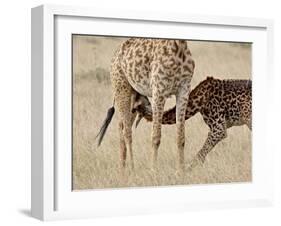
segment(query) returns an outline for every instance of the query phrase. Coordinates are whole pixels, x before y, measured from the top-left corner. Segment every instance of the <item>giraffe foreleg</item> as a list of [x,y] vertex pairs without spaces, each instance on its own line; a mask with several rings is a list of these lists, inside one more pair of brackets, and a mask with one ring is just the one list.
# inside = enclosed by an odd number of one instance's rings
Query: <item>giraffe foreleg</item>
[[205,161],[206,157],[211,150],[222,140],[227,137],[227,133],[226,128],[224,125],[217,125],[219,126],[212,127],[204,144],[200,151],[198,152],[196,156],[192,161],[188,169],[191,170],[197,166],[199,165],[203,165],[203,164]]
[[184,156],[185,136],[185,115],[188,102],[188,97],[190,90],[190,85],[185,83],[181,88],[176,96],[176,116],[177,134],[177,138],[178,160],[178,169],[182,170],[183,172],[184,168]]
[[157,168],[158,149],[160,145],[161,137],[161,131],[162,119],[164,110],[165,98],[157,93],[155,93],[152,98],[152,106],[153,116],[152,135],[152,168]]

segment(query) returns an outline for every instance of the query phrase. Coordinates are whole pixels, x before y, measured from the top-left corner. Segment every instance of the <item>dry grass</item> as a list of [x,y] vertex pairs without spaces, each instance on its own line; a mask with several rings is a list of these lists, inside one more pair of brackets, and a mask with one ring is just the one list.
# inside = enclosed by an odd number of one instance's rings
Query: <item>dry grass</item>
[[[95,72],[98,67],[109,71],[110,61],[114,51],[124,39],[84,37],[76,36],[73,43],[74,71],[73,104],[73,184],[74,190],[87,189],[142,186],[197,184],[239,182],[251,181],[251,158],[251,133],[246,126],[234,127],[228,130],[228,137],[216,146],[208,156],[206,162],[203,167],[199,167],[181,177],[175,175],[177,159],[177,153],[175,131],[175,126],[163,126],[161,144],[159,149],[158,172],[152,172],[149,168],[151,145],[150,137],[151,123],[141,122],[137,130],[133,129],[133,146],[135,162],[135,171],[126,168],[126,176],[121,179],[119,172],[119,139],[117,123],[119,114],[115,115],[100,148],[96,148],[95,137],[106,114],[108,108],[112,106],[112,98],[111,87],[107,77],[102,82],[96,78]],[[194,41],[188,43],[196,63],[196,68],[192,83],[192,88],[208,75],[220,78],[249,78],[251,73],[251,45]],[[199,113],[186,122],[186,145],[185,150],[186,162],[187,164],[201,148],[207,136],[208,128],[204,123],[201,115]],[[174,97],[167,102],[167,107],[174,104]]]

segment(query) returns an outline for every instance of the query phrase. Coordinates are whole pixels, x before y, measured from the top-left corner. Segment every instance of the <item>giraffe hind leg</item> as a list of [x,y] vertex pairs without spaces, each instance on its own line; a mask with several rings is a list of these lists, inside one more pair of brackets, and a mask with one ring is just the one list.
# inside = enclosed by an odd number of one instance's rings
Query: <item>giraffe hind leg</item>
[[114,81],[113,82],[114,96],[115,98],[116,108],[119,114],[119,124],[120,146],[120,153],[121,167],[124,168],[126,164],[127,150],[129,153],[130,159],[130,163],[132,170],[134,167],[134,163],[132,145],[132,125],[134,117],[134,115],[131,110],[132,106],[132,101],[134,101],[134,92],[133,90],[125,78],[122,78],[122,76],[117,77],[119,78],[118,82]]
[[126,165],[126,161],[127,153],[126,146],[123,134],[123,129],[124,127],[122,122],[119,122],[119,129],[120,145],[120,168],[123,169],[124,169]]
[[[124,133],[125,135],[124,126],[123,122],[119,122],[119,128],[120,146],[120,162],[121,166],[120,167],[124,169],[126,167],[127,151],[125,139]],[[131,165],[132,169],[134,169],[133,154],[132,148],[130,148],[129,152],[131,161]],[[136,116],[136,114],[133,114],[131,124],[132,125]]]

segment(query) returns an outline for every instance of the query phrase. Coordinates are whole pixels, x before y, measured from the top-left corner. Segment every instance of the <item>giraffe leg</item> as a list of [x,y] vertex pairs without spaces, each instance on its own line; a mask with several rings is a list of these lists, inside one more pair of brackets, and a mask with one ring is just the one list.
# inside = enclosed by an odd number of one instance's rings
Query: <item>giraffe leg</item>
[[[120,145],[120,168],[123,169],[124,169],[126,165],[127,151],[124,135],[125,131],[124,130],[123,122],[119,122],[119,127]],[[131,168],[134,169],[133,153],[132,148],[129,151],[131,163]],[[132,126],[135,119],[136,115],[136,113],[132,115],[132,119],[131,124]]]
[[123,134],[123,129],[124,127],[122,122],[119,122],[119,129],[120,145],[120,168],[123,169],[124,169],[126,165],[126,161],[127,153],[126,146]]
[[185,136],[185,115],[188,102],[188,96],[190,91],[190,87],[188,84],[184,84],[176,96],[176,116],[177,134],[177,138],[178,158],[178,169],[182,171],[184,170],[184,156]]
[[126,164],[126,155],[127,149],[130,155],[130,164],[133,169],[134,167],[133,155],[132,144],[132,129],[133,115],[131,109],[131,103],[133,99],[132,98],[134,92],[127,80],[120,75],[119,77],[118,75],[118,81],[113,80],[112,85],[113,83],[114,94],[116,106],[116,108],[119,114],[119,123],[120,145],[120,153],[121,167],[124,168]]
[[226,128],[224,124],[219,124],[215,126],[212,126],[207,138],[202,148],[197,154],[196,156],[192,161],[189,167],[189,170],[191,170],[197,166],[198,165],[202,165],[205,161],[207,155],[215,146],[217,144],[222,140],[227,137],[227,135]]
[[[132,140],[131,139],[130,144],[131,148],[130,146],[129,150],[130,157],[131,169],[134,170],[134,159],[132,147]],[[131,116],[130,129],[131,137],[132,135],[132,126],[136,117],[136,114],[138,113],[133,113]]]
[[165,98],[159,94],[157,93],[153,93],[152,100],[152,110],[153,114],[152,131],[152,167],[153,169],[157,168],[158,149],[160,144],[161,136],[161,132],[162,118],[164,110]]
[[126,116],[123,119],[123,123],[124,127],[123,130],[123,134],[126,146],[126,148],[129,152],[130,158],[130,164],[132,169],[134,169],[134,161],[133,157],[132,142],[132,123],[131,125],[132,119],[132,115],[133,114],[129,113],[130,109],[128,105],[128,110],[124,115]]

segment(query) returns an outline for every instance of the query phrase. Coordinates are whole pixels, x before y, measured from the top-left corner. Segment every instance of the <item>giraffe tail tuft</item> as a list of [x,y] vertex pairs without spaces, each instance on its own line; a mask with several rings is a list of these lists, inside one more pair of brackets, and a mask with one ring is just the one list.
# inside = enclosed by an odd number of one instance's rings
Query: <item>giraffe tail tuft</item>
[[99,147],[101,143],[108,127],[112,119],[115,112],[115,109],[113,105],[112,107],[108,109],[107,115],[98,134],[96,135],[95,139],[99,138],[98,139],[98,145]]

